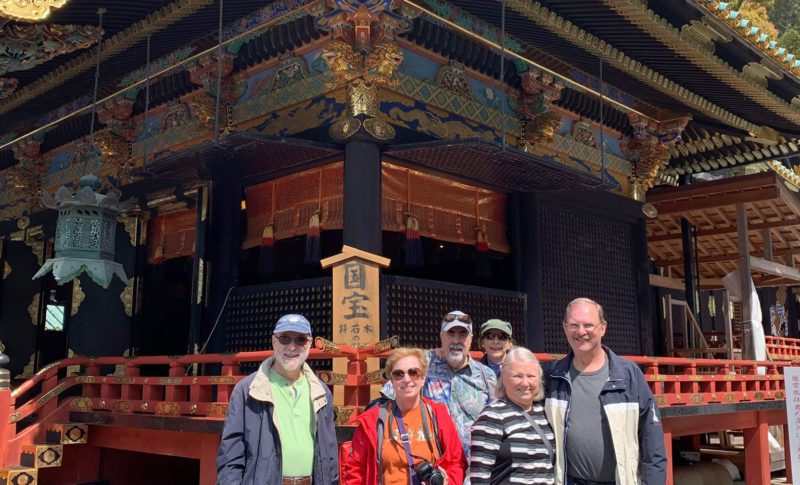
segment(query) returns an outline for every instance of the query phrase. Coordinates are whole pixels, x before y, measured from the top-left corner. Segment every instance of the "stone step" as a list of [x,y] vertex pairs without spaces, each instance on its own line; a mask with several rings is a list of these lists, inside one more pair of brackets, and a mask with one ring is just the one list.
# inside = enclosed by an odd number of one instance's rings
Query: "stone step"
[[23,445],[20,457],[20,465],[40,469],[38,468],[60,467],[62,462],[63,446],[59,444],[43,443]]
[[70,445],[71,444],[86,444],[88,435],[88,425],[83,423],[52,423],[47,426],[46,431],[46,442],[52,444]]
[[0,485],[37,485],[38,472],[37,469],[21,466],[7,466],[7,467],[0,469]]

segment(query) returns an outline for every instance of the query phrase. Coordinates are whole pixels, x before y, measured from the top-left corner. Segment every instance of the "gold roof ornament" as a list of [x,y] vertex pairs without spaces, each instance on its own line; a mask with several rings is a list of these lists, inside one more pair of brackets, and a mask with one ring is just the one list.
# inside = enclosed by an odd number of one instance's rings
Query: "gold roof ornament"
[[59,8],[65,5],[69,0],[0,0],[0,16],[10,18],[15,20],[34,21],[42,20],[48,17],[52,9]]

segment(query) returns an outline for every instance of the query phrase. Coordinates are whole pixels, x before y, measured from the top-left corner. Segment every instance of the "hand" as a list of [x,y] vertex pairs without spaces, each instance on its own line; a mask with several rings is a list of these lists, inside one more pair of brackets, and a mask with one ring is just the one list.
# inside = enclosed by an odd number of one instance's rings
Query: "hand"
[[443,485],[448,485],[448,476],[446,471],[440,466],[436,468],[443,474],[444,480]]

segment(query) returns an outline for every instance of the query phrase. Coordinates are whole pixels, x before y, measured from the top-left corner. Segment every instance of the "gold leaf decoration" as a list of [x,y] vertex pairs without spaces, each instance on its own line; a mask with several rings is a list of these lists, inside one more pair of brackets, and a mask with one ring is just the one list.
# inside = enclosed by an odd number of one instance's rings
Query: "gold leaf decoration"
[[156,406],[155,414],[160,415],[175,416],[180,414],[180,409],[179,405],[175,402],[159,402]]
[[0,0],[0,15],[8,18],[33,21],[41,20],[47,17],[50,13],[51,9],[59,8],[65,5],[68,0]]
[[[67,366],[66,375],[68,376],[77,375],[81,374],[81,365],[71,365]],[[67,358],[71,358],[77,356],[77,355],[72,349],[68,349]]]
[[120,222],[122,222],[124,230],[128,233],[130,241],[131,246],[136,247],[137,243],[137,226],[138,218],[134,216],[127,215],[120,217]]
[[38,294],[33,295],[33,301],[29,304],[28,308],[28,312],[31,320],[31,324],[35,326],[39,324],[39,312],[40,294],[36,293]]
[[73,279],[73,288],[71,310],[71,316],[75,316],[78,312],[81,304],[85,298],[85,294],[82,289],[78,278]]
[[35,241],[30,244],[30,246],[37,259],[37,261],[40,266],[43,264],[45,252],[45,245],[44,241]]
[[134,278],[129,278],[126,286],[120,294],[120,298],[123,304],[125,314],[129,317],[133,317],[133,298]]
[[355,410],[355,408],[351,406],[339,406],[335,408],[335,416],[334,420],[336,425],[341,426],[349,424],[352,416]]
[[213,418],[225,418],[227,413],[227,408],[229,406],[225,403],[212,403],[208,405],[206,416]]

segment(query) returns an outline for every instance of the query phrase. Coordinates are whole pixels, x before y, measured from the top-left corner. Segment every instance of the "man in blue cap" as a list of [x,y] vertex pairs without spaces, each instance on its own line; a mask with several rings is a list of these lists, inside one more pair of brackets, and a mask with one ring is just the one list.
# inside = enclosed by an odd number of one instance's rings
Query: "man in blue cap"
[[272,335],[273,355],[262,363],[257,371],[244,379],[235,386],[230,400],[217,459],[217,484],[317,485],[338,484],[338,450],[333,418],[332,396],[329,390],[315,375],[306,363],[312,340],[310,323],[303,315],[289,314],[279,318]]

